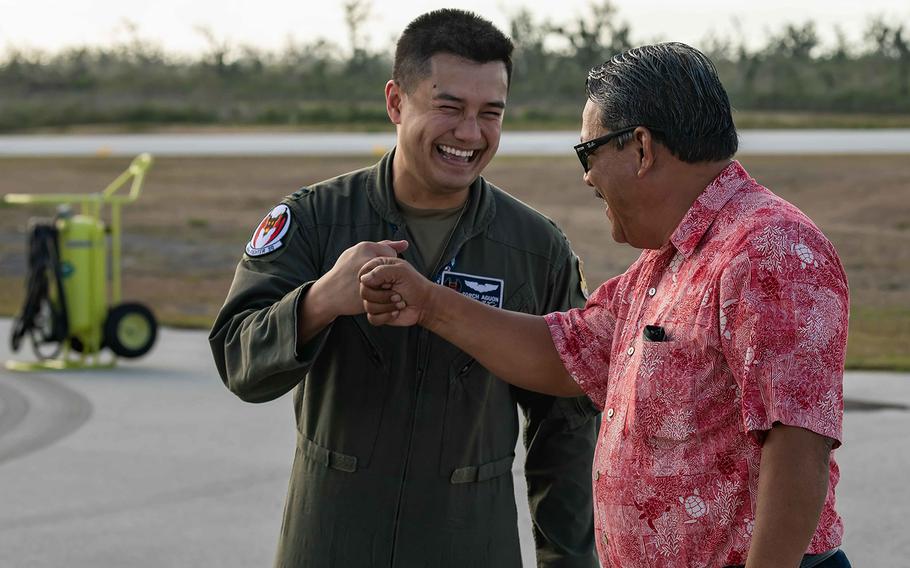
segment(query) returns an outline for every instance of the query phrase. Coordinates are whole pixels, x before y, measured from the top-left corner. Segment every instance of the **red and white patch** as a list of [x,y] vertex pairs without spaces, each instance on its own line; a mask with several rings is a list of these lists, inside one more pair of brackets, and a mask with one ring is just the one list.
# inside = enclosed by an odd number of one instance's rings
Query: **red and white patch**
[[246,247],[246,254],[252,257],[262,256],[276,250],[282,246],[282,240],[290,228],[291,218],[288,206],[284,204],[279,204],[268,213],[259,224]]

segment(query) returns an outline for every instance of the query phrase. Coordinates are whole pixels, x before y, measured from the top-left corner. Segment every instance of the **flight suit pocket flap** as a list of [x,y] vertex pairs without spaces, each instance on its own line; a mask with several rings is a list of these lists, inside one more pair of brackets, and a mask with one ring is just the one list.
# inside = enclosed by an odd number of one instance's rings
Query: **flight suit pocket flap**
[[454,484],[477,482],[485,481],[502,475],[511,471],[513,460],[514,462],[514,453],[503,458],[477,466],[469,466],[456,469],[451,475],[450,482]]
[[330,450],[321,446],[302,435],[298,436],[300,447],[306,457],[329,468],[347,472],[355,472],[357,468],[357,457]]

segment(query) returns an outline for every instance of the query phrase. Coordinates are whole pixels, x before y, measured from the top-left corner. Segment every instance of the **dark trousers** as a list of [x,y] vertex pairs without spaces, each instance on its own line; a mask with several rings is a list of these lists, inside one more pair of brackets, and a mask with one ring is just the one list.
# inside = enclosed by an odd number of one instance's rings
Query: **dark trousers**
[[[800,565],[800,568],[851,568],[851,564],[845,554],[841,550],[837,550],[834,554],[822,560],[818,558],[825,555],[805,555]],[[741,565],[739,566],[729,566],[725,568],[745,568]]]

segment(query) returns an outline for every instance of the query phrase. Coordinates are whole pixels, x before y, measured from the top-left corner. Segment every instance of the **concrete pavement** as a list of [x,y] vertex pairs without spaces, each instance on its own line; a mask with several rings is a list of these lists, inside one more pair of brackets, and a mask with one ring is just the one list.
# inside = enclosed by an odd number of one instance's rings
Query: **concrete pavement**
[[[154,351],[146,358],[122,364],[113,370],[23,374],[0,370],[0,565],[17,567],[180,566],[254,567],[271,566],[295,441],[290,396],[262,405],[243,404],[222,386],[212,365],[204,332],[165,329]],[[904,566],[910,553],[908,469],[910,458],[910,376],[890,373],[848,373],[844,386],[849,408],[845,420],[845,445],[836,453],[843,474],[838,490],[838,507],[846,523],[845,548],[855,566]],[[532,565],[529,517],[525,507],[519,509],[525,565]],[[9,320],[0,320],[0,360],[8,359]],[[520,455],[516,462],[516,494],[524,495]]]

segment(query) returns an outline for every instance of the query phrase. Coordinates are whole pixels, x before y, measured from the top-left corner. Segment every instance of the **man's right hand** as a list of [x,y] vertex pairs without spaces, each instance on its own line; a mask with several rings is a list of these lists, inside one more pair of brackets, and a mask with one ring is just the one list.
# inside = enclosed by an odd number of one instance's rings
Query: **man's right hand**
[[558,396],[576,396],[584,393],[567,371],[554,345],[547,322],[543,317],[500,309],[469,298],[452,289],[436,284],[422,276],[405,260],[394,258],[376,258],[367,262],[360,270],[360,291],[369,322],[374,325],[410,326],[419,325],[438,335],[472,356],[491,372],[507,382],[526,389]]
[[408,241],[384,241],[375,242],[363,241],[349,248],[341,254],[332,268],[314,283],[308,295],[307,301],[315,300],[322,304],[324,309],[335,317],[346,315],[356,315],[365,312],[360,293],[359,273],[364,264],[377,257],[395,257],[408,248]]
[[299,347],[305,344],[339,316],[360,314],[364,312],[363,302],[360,296],[360,288],[359,273],[364,264],[376,257],[394,257],[408,248],[408,241],[384,241],[375,242],[363,241],[349,248],[341,254],[331,269],[313,284],[302,299],[299,305],[297,339]]
[[382,325],[407,326],[423,323],[424,312],[428,307],[433,288],[438,286],[419,274],[406,260],[385,257],[372,259],[360,269],[360,295],[370,323],[377,326]]

